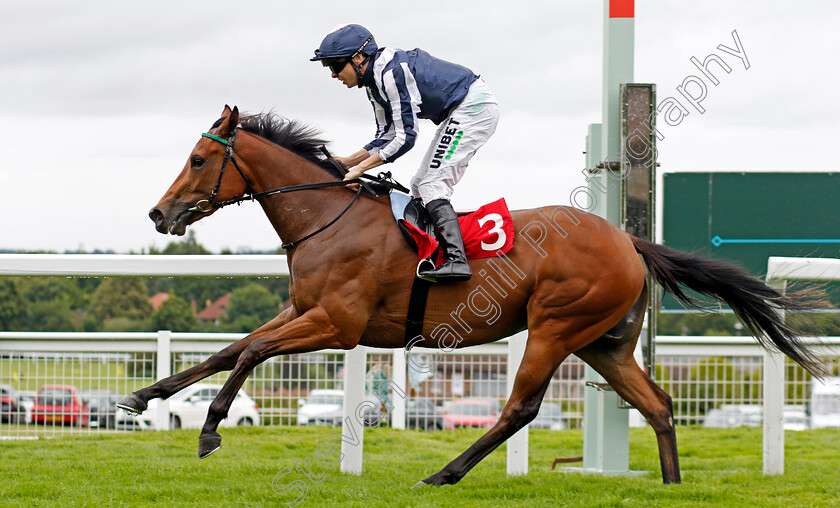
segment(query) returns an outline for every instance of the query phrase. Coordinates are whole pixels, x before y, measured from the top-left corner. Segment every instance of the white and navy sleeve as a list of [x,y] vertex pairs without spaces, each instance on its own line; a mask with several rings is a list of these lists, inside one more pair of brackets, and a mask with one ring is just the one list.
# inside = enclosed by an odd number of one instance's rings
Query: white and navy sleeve
[[394,136],[386,111],[379,102],[371,89],[367,87],[367,96],[371,103],[373,109],[376,126],[376,131],[374,139],[363,147],[371,154],[377,153],[383,145],[387,144]]
[[379,149],[379,155],[383,162],[392,162],[411,149],[414,145],[417,137],[418,127],[418,115],[421,98],[415,79],[409,68],[407,63],[393,59],[386,67],[382,75],[380,92],[384,99],[390,107],[390,118],[386,119],[391,125],[393,132],[393,138]]

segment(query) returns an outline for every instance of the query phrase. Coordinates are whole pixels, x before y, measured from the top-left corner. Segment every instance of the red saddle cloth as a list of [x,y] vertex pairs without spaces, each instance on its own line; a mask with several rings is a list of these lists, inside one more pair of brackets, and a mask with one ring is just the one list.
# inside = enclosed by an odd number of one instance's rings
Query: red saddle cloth
[[[472,212],[465,214],[459,214],[458,218],[468,259],[473,259],[493,257],[506,253],[513,247],[514,233],[514,228],[512,219],[504,198],[484,205]],[[439,245],[436,239],[407,221],[400,219],[401,223],[414,240],[418,247],[418,260],[428,259],[438,251],[434,260],[436,265],[441,264],[445,258],[442,250],[438,250]]]

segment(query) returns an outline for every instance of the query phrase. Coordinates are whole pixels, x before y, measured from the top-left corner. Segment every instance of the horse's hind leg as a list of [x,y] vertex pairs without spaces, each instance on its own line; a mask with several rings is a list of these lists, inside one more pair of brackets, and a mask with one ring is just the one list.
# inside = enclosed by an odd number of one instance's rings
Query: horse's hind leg
[[157,398],[165,399],[186,387],[195,383],[218,372],[233,369],[242,351],[246,349],[253,341],[280,327],[292,318],[293,309],[289,308],[272,320],[245,337],[225,348],[199,364],[167,378],[163,379],[152,385],[141,389],[126,396],[117,403],[117,407],[135,414],[141,414],[147,407],[148,401]]
[[641,327],[648,291],[643,291],[642,297],[624,319],[608,333],[575,353],[580,358],[595,369],[623,399],[630,403],[644,415],[656,433],[660,457],[663,483],[677,483],[681,481],[671,398],[639,367],[633,356],[634,350]]
[[[566,294],[557,291],[557,286],[549,281],[539,294],[535,293],[528,305],[528,326],[529,334],[523,358],[514,380],[513,390],[497,423],[467,450],[437,473],[422,481],[421,484],[438,485],[457,483],[470,469],[507,439],[536,417],[545,392],[556,369],[567,356],[599,337],[605,324],[620,321],[627,306],[617,307],[614,302],[621,299],[612,294],[633,286],[629,280],[627,284],[604,284],[595,291],[586,291],[584,297],[570,303]],[[587,311],[582,315],[582,308]]]
[[639,410],[649,422],[656,433],[659,450],[662,474],[664,483],[681,483],[671,397],[640,369],[632,355],[632,347],[629,354],[622,354],[618,351],[604,346],[604,342],[611,339],[602,338],[576,354],[603,376],[621,397]]

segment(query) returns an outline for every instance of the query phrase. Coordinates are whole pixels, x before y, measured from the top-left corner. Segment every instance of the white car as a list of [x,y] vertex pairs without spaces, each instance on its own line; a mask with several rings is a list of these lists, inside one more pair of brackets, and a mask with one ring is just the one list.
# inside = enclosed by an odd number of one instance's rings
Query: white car
[[33,411],[35,403],[36,391],[18,391],[19,405],[19,418],[18,423],[28,424],[33,423]]
[[[170,416],[169,423],[169,428],[173,429],[184,428],[201,428],[205,423],[210,404],[222,388],[222,385],[198,383],[190,386],[173,395],[168,399]],[[220,423],[221,427],[245,426],[260,425],[260,417],[257,404],[241,388],[230,406],[227,418]],[[117,417],[117,428],[133,427],[145,430],[160,430],[157,421],[157,409],[161,402],[158,398],[149,402],[149,407],[143,414],[136,416],[130,415],[123,411],[119,411]]]
[[[344,391],[335,389],[315,389],[310,392],[307,398],[298,400],[298,425],[318,425],[341,426],[343,421]],[[384,416],[381,412],[381,402],[372,395],[364,395],[363,403],[362,416],[365,427],[377,427],[383,420]]]
[[[763,421],[762,405],[723,405],[718,409],[712,409],[708,412],[704,421],[704,426],[709,427],[729,428],[743,426],[761,426]],[[793,405],[785,405],[783,415],[783,429],[788,430],[805,430],[808,425],[808,418],[803,406]]]
[[300,398],[297,417],[298,421],[298,425],[340,425],[342,418],[343,402],[344,394],[343,390],[327,389],[316,389],[311,391],[306,400]]
[[814,429],[832,427],[840,427],[840,377],[828,377],[821,380],[814,378],[811,382],[810,415],[810,428]]
[[805,430],[809,428],[809,421],[807,413],[802,406],[785,406],[783,413],[783,426],[784,430],[793,430],[797,431],[801,430]]
[[562,415],[562,410],[560,404],[549,403],[543,402],[540,407],[537,417],[529,424],[531,429],[540,429],[561,430],[565,430],[565,424]]

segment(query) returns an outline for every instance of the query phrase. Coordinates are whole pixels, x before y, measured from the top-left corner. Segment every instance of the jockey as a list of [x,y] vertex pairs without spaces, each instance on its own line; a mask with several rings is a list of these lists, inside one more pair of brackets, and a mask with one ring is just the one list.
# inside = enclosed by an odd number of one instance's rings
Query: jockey
[[377,46],[372,34],[361,25],[351,24],[337,28],[324,38],[311,61],[321,61],[347,88],[364,87],[373,107],[377,127],[375,138],[353,155],[335,158],[348,170],[345,179],[350,180],[377,166],[394,161],[413,147],[419,130],[418,119],[428,119],[439,126],[432,142],[411,182],[411,193],[422,200],[435,224],[447,261],[438,268],[421,269],[418,274],[423,278],[437,281],[468,280],[471,275],[457,218],[450,201],[454,186],[462,177],[471,158],[495,131],[499,114],[496,98],[483,79],[465,67],[438,59],[419,49],[407,51]]

